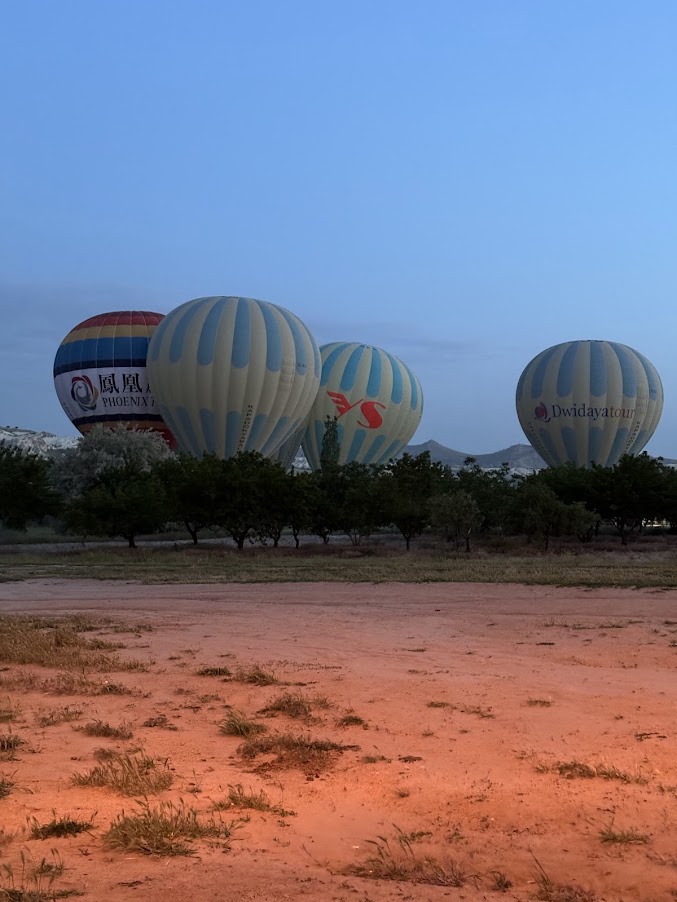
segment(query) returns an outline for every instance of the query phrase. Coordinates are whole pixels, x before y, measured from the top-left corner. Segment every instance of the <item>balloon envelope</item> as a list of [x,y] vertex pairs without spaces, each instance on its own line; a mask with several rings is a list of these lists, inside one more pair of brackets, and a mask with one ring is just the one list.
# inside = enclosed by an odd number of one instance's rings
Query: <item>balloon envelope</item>
[[556,466],[569,462],[585,467],[595,464],[612,467],[624,453],[638,454],[651,437],[659,421],[663,405],[663,389],[657,370],[642,354],[625,345],[608,341],[585,340],[558,344],[540,353],[527,365],[518,382],[516,397],[517,414],[522,428],[533,447],[548,464]]
[[249,298],[219,296],[195,299],[180,306],[168,314],[151,341],[148,358],[149,378],[164,418],[171,428],[181,449],[198,457],[207,452],[226,459],[242,451],[256,451],[271,457],[300,425],[308,413],[318,390],[321,364],[318,346],[306,326],[292,313],[274,304]]
[[149,386],[146,370],[147,351],[150,338],[163,318],[162,314],[143,311],[117,311],[91,317],[78,325],[65,337],[56,354],[53,370],[56,393],[64,410],[71,421],[81,433],[85,434],[96,424],[111,425],[124,424],[130,428],[160,432],[171,446],[174,444],[172,435],[162,418]]
[[395,457],[417,430],[423,411],[423,398],[419,380],[402,361],[382,349],[357,343],[337,342],[321,346],[322,370],[320,389],[311,411],[309,425],[303,439],[303,448],[311,468],[319,470],[326,416],[337,417],[340,452],[339,463],[358,462],[369,464],[382,464]]

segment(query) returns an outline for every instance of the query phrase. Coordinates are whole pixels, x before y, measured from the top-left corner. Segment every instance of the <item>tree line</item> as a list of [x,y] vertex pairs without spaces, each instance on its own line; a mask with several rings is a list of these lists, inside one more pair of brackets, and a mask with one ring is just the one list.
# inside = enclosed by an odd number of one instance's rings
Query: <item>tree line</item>
[[7,528],[22,529],[47,517],[55,518],[65,531],[80,537],[122,537],[134,548],[137,536],[158,533],[182,524],[194,543],[215,529],[231,538],[240,550],[250,541],[277,546],[284,532],[291,535],[298,549],[302,536],[311,534],[328,543],[331,535],[343,534],[355,545],[379,531],[396,530],[409,550],[413,539],[432,529],[456,547],[470,551],[472,541],[479,535],[523,535],[547,548],[553,536],[575,536],[589,542],[605,523],[611,526],[625,545],[629,537],[657,520],[677,529],[677,471],[646,455],[625,456],[613,467],[578,468],[570,464],[522,476],[510,475],[507,465],[493,471],[482,470],[471,457],[458,472],[431,460],[428,452],[415,456],[406,454],[386,465],[338,464],[338,443],[335,421],[327,420],[320,471],[288,473],[278,464],[250,451],[224,461],[208,454],[201,458],[172,454],[158,434],[96,428],[73,449],[49,459],[0,443],[0,520]]

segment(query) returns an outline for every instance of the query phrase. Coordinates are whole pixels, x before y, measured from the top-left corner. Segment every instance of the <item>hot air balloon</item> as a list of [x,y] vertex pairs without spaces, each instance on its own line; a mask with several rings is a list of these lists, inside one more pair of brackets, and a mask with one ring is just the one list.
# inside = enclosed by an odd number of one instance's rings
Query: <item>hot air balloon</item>
[[311,411],[309,424],[303,440],[303,448],[311,468],[319,469],[326,418],[336,416],[340,449],[339,463],[358,462],[366,464],[382,464],[394,457],[410,439],[418,427],[423,412],[423,398],[419,380],[402,361],[382,349],[357,343],[337,342],[321,346],[322,372],[319,392]]
[[305,325],[292,312],[271,303],[242,297],[204,297],[187,302],[170,312],[154,335],[149,348],[148,363],[149,377],[157,402],[181,449],[196,456],[209,452],[226,459],[242,451],[257,451],[270,458],[297,429],[309,411],[318,390],[321,364],[317,344]]
[[174,443],[171,433],[163,421],[150,389],[146,372],[146,358],[150,338],[164,314],[138,311],[118,311],[94,316],[77,325],[64,339],[57,352],[53,370],[56,393],[65,412],[75,427],[84,435],[96,424],[112,425],[124,424],[131,428],[160,432],[172,447]]
[[542,352],[529,363],[519,379],[516,395],[517,414],[522,428],[533,447],[548,464],[555,466],[570,462],[583,467],[592,465],[613,466],[623,454],[640,452],[652,436],[660,419],[663,406],[663,389],[657,370],[642,354],[623,344],[597,340],[582,340],[558,344]]

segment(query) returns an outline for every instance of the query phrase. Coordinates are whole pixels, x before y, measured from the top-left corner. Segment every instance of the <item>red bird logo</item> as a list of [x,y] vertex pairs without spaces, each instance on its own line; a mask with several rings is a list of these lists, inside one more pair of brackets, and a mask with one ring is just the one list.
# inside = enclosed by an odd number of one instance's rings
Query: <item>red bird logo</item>
[[354,408],[359,406],[361,415],[366,422],[358,419],[358,425],[368,429],[377,429],[383,424],[383,418],[377,408],[386,409],[386,405],[379,402],[361,399],[352,405],[343,394],[328,391],[327,394],[336,406],[338,413],[338,418],[340,418]]

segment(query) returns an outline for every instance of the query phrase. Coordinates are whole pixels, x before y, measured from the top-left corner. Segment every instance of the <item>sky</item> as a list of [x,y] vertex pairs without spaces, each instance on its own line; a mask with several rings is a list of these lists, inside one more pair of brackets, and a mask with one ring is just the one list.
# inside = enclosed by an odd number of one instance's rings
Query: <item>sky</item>
[[234,294],[271,301],[293,310],[320,342],[358,341],[379,346],[402,358],[419,376],[425,397],[425,412],[414,441],[435,440],[466,453],[486,453],[525,440],[515,413],[515,385],[524,367],[539,351],[564,340],[598,338],[626,343],[649,357],[663,378],[666,408],[648,451],[677,458],[677,7],[672,0],[551,0],[339,0],[173,0],[18,0],[4,5],[0,45],[0,423],[76,435],[57,401],[52,382],[53,355],[64,336],[83,318],[110,310],[141,309],[165,312],[194,297]]

